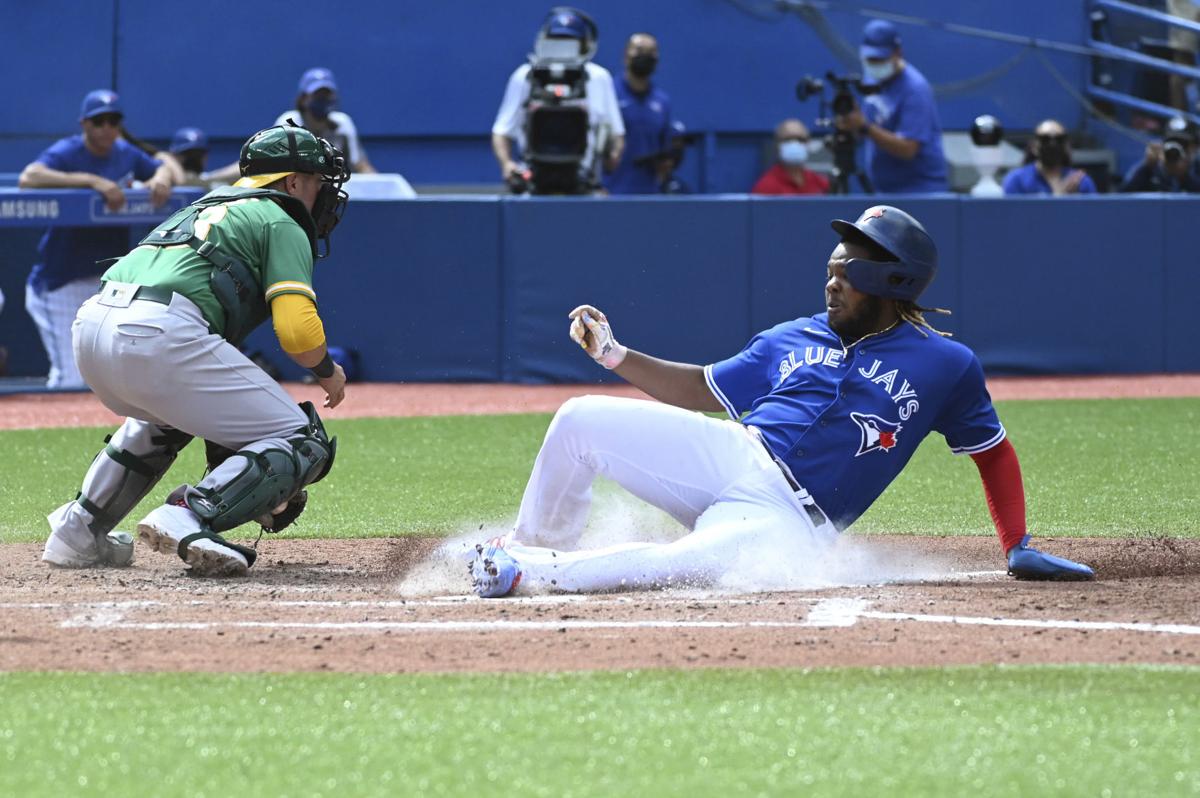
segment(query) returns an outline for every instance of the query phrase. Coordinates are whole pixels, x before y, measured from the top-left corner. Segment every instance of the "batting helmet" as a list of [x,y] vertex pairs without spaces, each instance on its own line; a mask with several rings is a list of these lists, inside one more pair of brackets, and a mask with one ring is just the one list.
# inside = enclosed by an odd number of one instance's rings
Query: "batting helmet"
[[865,210],[857,221],[833,220],[830,226],[845,239],[866,238],[890,253],[896,261],[874,261],[852,258],[845,266],[846,275],[851,285],[859,292],[890,299],[915,301],[932,281],[937,270],[937,254],[934,242],[922,225],[911,215],[893,206],[879,205]]

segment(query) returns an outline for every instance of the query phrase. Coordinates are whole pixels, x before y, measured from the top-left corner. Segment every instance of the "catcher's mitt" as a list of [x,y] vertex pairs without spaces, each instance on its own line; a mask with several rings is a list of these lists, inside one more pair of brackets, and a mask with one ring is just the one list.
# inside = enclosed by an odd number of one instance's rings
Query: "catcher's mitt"
[[307,506],[307,490],[299,490],[287,503],[276,508],[273,512],[265,514],[257,519],[265,532],[270,533],[276,533],[293,524]]

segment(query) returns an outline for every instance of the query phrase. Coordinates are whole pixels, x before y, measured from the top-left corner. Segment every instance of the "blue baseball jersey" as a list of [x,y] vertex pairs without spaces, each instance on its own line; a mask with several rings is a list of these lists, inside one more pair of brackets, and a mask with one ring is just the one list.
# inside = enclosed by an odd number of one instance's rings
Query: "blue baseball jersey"
[[872,122],[897,135],[920,142],[920,148],[913,160],[905,160],[889,154],[870,139],[865,139],[864,152],[868,172],[876,191],[884,193],[923,193],[948,191],[947,167],[942,144],[942,131],[932,88],[922,74],[910,63],[899,74],[882,84],[876,94],[867,95],[863,100],[864,115]]
[[999,444],[1006,437],[987,392],[981,364],[968,347],[904,322],[883,333],[869,336],[846,349],[823,314],[782,323],[755,336],[738,355],[705,367],[707,385],[732,417],[760,429],[772,451],[788,465],[799,484],[807,489],[833,523],[844,530],[866,510],[903,468],[927,434],[934,430],[942,434],[954,453],[975,454]]
[[[104,268],[97,265],[97,261],[123,255],[131,248],[129,227],[61,227],[49,228],[38,244],[39,257],[29,276],[29,284],[40,293],[56,289],[75,280],[94,276],[98,282]],[[133,179],[146,180],[153,176],[160,163],[122,138],[117,139],[108,156],[99,157],[86,150],[81,134],[59,140],[41,153],[36,160],[51,169],[66,172],[86,172],[102,176],[124,187]]]
[[667,93],[652,84],[647,92],[640,94],[633,91],[624,77],[614,85],[625,127],[625,147],[617,169],[603,178],[604,185],[611,194],[655,194],[660,192],[655,163],[645,161],[668,150],[671,132],[671,113],[670,100]]

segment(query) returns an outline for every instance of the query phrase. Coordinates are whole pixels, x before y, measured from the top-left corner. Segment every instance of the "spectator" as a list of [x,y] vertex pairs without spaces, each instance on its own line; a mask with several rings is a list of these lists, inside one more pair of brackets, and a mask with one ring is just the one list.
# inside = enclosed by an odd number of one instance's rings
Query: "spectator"
[[752,190],[753,194],[776,195],[802,195],[825,194],[829,193],[829,181],[825,176],[807,169],[805,165],[814,148],[807,129],[801,121],[793,118],[782,121],[776,128],[774,138],[778,161],[758,179]]
[[[576,40],[579,44],[579,53],[586,58],[586,98],[588,109],[589,127],[587,148],[580,164],[581,171],[592,172],[598,149],[604,153],[604,168],[611,173],[618,167],[624,147],[625,130],[611,74],[604,68],[592,62],[588,47],[589,39],[594,36],[594,28],[582,16],[567,9],[554,9],[542,27],[537,41]],[[529,64],[522,64],[511,74],[492,128],[492,147],[504,181],[510,183],[522,175],[523,168],[514,155],[513,144],[524,150],[526,109],[530,95]],[[606,147],[602,145],[605,131],[611,138]]]
[[[349,115],[336,109],[338,100],[337,87],[333,74],[328,68],[315,67],[308,70],[301,76],[295,108],[281,113],[274,122],[275,127],[292,123],[305,128],[334,145],[343,153],[353,173],[376,174],[376,169],[369,161],[359,139],[355,124]],[[236,161],[206,174],[208,182],[230,183],[240,178],[239,165]]]
[[1073,194],[1093,194],[1097,191],[1094,182],[1083,170],[1070,168],[1071,154],[1066,130],[1061,123],[1053,119],[1046,119],[1035,128],[1035,137],[1031,147],[1033,161],[1008,173],[1002,183],[1005,195],[1027,195],[1050,194],[1057,196]]
[[1121,192],[1137,192],[1200,193],[1200,177],[1195,170],[1195,139],[1185,120],[1177,117],[1169,123],[1166,135],[1161,142],[1151,142],[1147,144],[1144,159],[1129,170],[1121,187]]
[[168,154],[179,167],[180,171],[178,182],[185,185],[207,187],[209,182],[206,173],[207,159],[209,148],[207,136],[202,130],[194,127],[183,127],[176,131],[169,146]]
[[[121,255],[129,250],[129,227],[100,226],[96,227],[49,227],[38,246],[39,261],[32,268],[26,287],[26,308],[37,326],[50,363],[47,388],[81,389],[87,387],[76,368],[71,343],[71,327],[80,304],[98,291],[102,269],[96,262]],[[173,183],[170,169],[121,137],[123,114],[117,93],[105,89],[89,92],[83,100],[80,117],[82,133],[61,139],[49,147],[22,171],[18,184],[21,188],[92,188],[101,195],[108,211],[118,211],[127,204],[123,188],[133,179],[144,180],[154,207],[162,205],[168,197]]]
[[850,113],[834,116],[838,130],[849,131],[864,142],[864,156],[867,173],[876,191],[896,193],[926,193],[948,191],[947,168],[942,145],[942,130],[931,86],[922,74],[903,58],[899,33],[891,22],[874,19],[865,25],[863,43],[860,48],[865,84],[879,86],[878,92],[864,97],[863,108],[855,107]]
[[620,162],[603,180],[610,194],[657,194],[670,171],[669,149],[671,142],[671,104],[668,94],[650,81],[659,61],[659,48],[655,37],[647,33],[634,33],[627,41],[624,56],[625,74],[616,84],[616,93],[625,130],[625,150]]
[[338,99],[338,89],[332,72],[328,68],[316,67],[308,70],[301,76],[295,110],[289,110],[279,115],[274,124],[283,126],[290,119],[328,141],[344,153],[351,170],[356,173],[376,173],[375,169],[368,159],[359,139],[355,124],[349,115],[337,109]]

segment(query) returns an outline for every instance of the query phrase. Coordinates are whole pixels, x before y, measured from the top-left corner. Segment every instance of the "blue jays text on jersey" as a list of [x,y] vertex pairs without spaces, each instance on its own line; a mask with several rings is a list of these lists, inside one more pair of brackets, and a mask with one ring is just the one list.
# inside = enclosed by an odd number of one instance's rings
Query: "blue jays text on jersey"
[[941,432],[955,453],[979,453],[1001,442],[1005,434],[992,406],[978,359],[967,347],[905,322],[844,348],[839,337],[828,327],[827,313],[782,323],[755,336],[739,354],[704,368],[708,386],[733,418],[758,428],[772,451],[788,465],[794,476],[840,529],[848,526],[863,513],[897,475],[929,432]]

